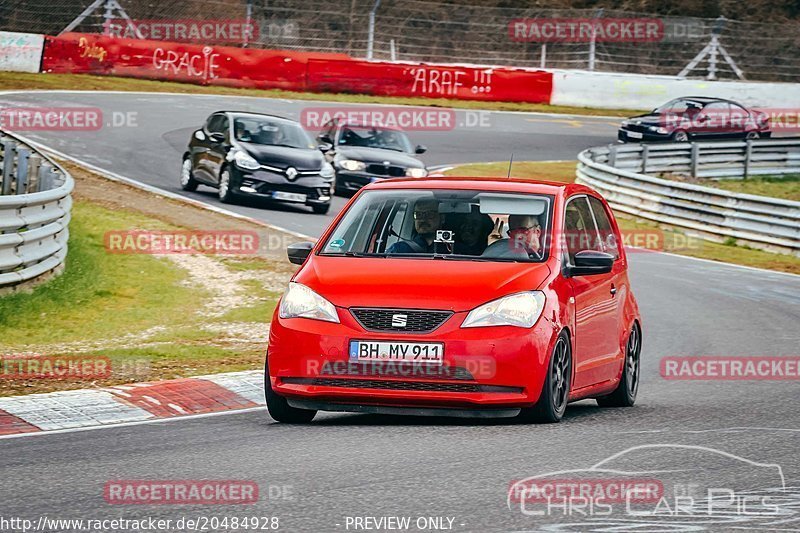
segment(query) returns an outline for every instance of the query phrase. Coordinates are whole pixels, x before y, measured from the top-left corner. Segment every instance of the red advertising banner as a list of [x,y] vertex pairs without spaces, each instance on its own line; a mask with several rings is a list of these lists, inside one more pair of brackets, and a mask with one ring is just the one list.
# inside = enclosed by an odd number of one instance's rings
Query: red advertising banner
[[359,61],[321,60],[310,59],[308,66],[308,89],[317,92],[337,92],[364,93],[376,95],[520,102],[549,103],[552,89],[552,76],[550,72],[507,68],[495,68],[425,64],[402,64]]
[[338,54],[241,48],[121,38],[94,34],[69,33],[56,37],[47,37],[42,63],[42,72],[63,73],[81,73],[141,78],[200,84],[269,89],[276,88],[297,91],[340,92],[394,96],[544,103],[549,103],[552,90],[552,74],[548,72],[522,69],[424,64],[403,64],[360,61]]
[[292,90],[305,90],[307,63],[309,59],[347,59],[347,55],[211,46],[148,40],[124,39],[100,35],[71,33],[56,37],[47,37],[42,64],[42,72],[67,73],[84,73],[164,80],[203,84],[258,88],[278,88]]

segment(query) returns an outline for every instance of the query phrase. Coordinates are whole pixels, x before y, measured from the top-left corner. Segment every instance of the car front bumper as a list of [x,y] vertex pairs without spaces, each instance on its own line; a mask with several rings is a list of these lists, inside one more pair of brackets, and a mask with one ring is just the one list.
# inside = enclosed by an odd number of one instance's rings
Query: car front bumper
[[[329,204],[332,194],[332,179],[326,180],[319,175],[301,176],[293,181],[287,180],[283,175],[264,170],[246,171],[236,168],[232,176],[234,191],[238,194],[262,198],[280,202],[302,204],[310,206]],[[305,199],[288,199],[285,194],[294,195],[303,195]],[[285,193],[282,198],[281,193]]]
[[341,191],[352,191],[354,192],[371,183],[377,181],[391,178],[388,176],[379,176],[347,171],[337,170],[336,173],[336,188]]
[[635,132],[625,129],[618,129],[618,140],[622,142],[645,142],[668,141],[672,137],[668,134],[660,134],[653,132]]
[[[436,409],[477,410],[509,410],[486,416],[514,416],[514,409],[532,406],[539,399],[557,330],[543,317],[530,329],[502,326],[479,328],[459,328],[467,313],[455,313],[442,326],[428,334],[382,333],[365,331],[346,309],[339,308],[340,324],[301,318],[281,319],[276,315],[271,325],[267,363],[273,391],[298,404],[326,406],[318,409],[369,412],[389,412],[384,408],[411,410],[406,414],[418,414],[414,410],[435,410],[423,414],[436,414]],[[444,360],[442,365],[424,365],[391,361],[366,362],[349,359],[350,340],[444,343]]]

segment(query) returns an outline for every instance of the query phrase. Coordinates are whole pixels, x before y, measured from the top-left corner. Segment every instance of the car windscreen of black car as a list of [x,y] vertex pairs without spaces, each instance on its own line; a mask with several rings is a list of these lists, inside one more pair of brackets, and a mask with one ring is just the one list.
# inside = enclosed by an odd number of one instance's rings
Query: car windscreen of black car
[[263,145],[284,146],[294,148],[313,149],[314,145],[309,137],[302,128],[292,123],[283,121],[263,119],[258,117],[242,117],[234,119],[234,128],[236,139],[240,141]]

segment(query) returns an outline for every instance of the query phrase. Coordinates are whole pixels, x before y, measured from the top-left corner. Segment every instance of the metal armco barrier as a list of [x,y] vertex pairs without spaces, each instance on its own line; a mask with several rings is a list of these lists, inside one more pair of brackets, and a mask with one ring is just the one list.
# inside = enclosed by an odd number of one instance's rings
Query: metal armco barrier
[[14,136],[0,131],[0,162],[2,173],[0,177],[0,293],[11,287],[34,280],[62,267],[67,253],[68,226],[72,201],[70,195],[74,185],[72,177],[61,167]]
[[655,177],[655,173],[680,173],[700,177],[738,177],[800,173],[800,139],[732,142],[611,145],[585,150],[578,155],[577,182],[593,187],[604,196],[615,210],[691,231],[713,241],[723,241],[732,238],[740,243],[768,250],[800,256],[800,202],[743,194]]

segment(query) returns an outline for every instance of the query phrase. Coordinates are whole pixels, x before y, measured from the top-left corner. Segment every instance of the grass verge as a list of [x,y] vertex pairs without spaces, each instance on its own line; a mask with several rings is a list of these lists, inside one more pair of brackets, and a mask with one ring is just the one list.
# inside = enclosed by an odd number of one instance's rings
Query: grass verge
[[462,109],[475,109],[499,111],[516,111],[603,116],[627,117],[641,113],[641,110],[618,110],[548,105],[544,104],[504,102],[495,102],[409,97],[392,97],[350,94],[308,93],[273,89],[266,90],[212,86],[203,86],[185,83],[155,81],[142,79],[76,74],[40,74],[0,72],[0,90],[74,90],[166,92],[192,94],[212,94],[300,100],[316,100],[336,102],[428,106]]
[[[659,240],[659,247],[663,247],[663,251],[692,257],[778,271],[800,274],[800,259],[789,255],[771,253],[743,246],[710,242],[654,222],[638,218],[631,218],[628,214],[616,213],[618,222],[623,233],[628,232],[633,236],[645,234],[649,231],[656,230],[662,232],[663,239]],[[576,162],[526,162],[514,162],[512,174],[514,177],[570,183],[574,181]],[[447,171],[443,174],[454,176],[507,176],[509,163],[499,162],[497,163],[478,163],[461,165]],[[800,187],[797,182],[788,182],[785,187]],[[714,184],[734,184],[739,182],[719,181]],[[740,192],[751,192],[746,189]]]
[[736,193],[741,193],[778,198],[795,201],[800,201],[800,175],[795,174],[791,175],[760,176],[743,179],[719,179],[715,180],[702,178],[690,178],[672,175],[661,176],[667,179],[722,189]]
[[[77,184],[70,228],[69,251],[64,274],[26,293],[16,293],[0,297],[0,356],[12,358],[33,356],[74,357],[84,360],[109,358],[112,372],[107,376],[88,376],[83,379],[11,378],[0,367],[0,396],[174,378],[208,373],[262,368],[270,319],[279,295],[294,268],[285,261],[261,255],[247,256],[108,254],[103,239],[106,231],[137,229],[160,230],[218,229],[207,211],[141,192],[128,194],[126,185],[114,183],[72,168]],[[172,212],[176,220],[155,218],[150,211]],[[249,222],[232,221],[244,229]]]

